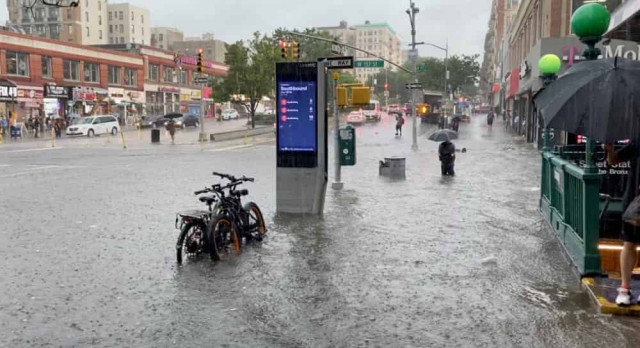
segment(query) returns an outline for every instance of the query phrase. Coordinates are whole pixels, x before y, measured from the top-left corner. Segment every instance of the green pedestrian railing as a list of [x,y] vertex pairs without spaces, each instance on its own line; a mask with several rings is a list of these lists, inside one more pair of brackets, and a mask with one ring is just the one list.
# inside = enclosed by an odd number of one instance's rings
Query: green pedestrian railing
[[588,172],[576,162],[566,158],[559,152],[549,152],[542,152],[542,168],[540,210],[546,220],[564,247],[580,274],[584,276],[589,275],[602,274],[600,256],[598,251],[600,200],[599,192],[600,186],[600,174]]

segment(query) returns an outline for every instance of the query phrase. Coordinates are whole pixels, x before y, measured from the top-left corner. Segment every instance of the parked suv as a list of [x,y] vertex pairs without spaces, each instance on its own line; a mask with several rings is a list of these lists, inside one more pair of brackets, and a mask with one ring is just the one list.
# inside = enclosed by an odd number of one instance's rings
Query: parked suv
[[95,135],[100,135],[108,133],[115,135],[120,131],[120,127],[116,118],[110,115],[100,115],[96,116],[82,117],[80,121],[68,127],[66,131],[66,135],[81,135],[91,137]]

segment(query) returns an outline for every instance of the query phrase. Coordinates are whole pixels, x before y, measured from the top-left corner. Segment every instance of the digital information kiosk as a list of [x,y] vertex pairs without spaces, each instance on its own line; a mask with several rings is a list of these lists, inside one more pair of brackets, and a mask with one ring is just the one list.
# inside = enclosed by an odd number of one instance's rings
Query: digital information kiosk
[[322,214],[328,177],[327,170],[327,153],[326,73],[323,63],[311,62],[276,63],[276,84],[277,146],[276,201],[277,211],[281,213]]

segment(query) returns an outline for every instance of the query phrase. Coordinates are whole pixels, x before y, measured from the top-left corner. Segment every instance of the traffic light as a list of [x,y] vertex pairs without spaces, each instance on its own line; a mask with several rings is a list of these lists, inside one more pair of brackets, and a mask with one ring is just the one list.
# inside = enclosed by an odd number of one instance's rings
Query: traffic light
[[292,41],[291,43],[292,51],[291,55],[293,60],[299,60],[299,48],[300,46],[298,42],[296,41]]
[[385,83],[384,86],[384,90],[387,91],[388,89],[388,83]]
[[287,59],[288,57],[288,48],[289,42],[285,40],[280,40],[281,57],[284,59]]
[[199,73],[203,73],[204,71],[204,69],[203,50],[201,49],[198,50],[197,61],[197,72]]

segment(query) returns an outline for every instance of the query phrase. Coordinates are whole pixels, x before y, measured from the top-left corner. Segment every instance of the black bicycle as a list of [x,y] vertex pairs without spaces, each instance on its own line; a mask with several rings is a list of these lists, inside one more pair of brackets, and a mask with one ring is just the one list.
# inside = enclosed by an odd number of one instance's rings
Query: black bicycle
[[[215,195],[210,196],[202,196],[198,199],[207,205],[208,210],[194,210],[184,211],[177,214],[175,225],[180,231],[176,246],[177,263],[182,263],[184,257],[193,257],[209,251],[209,244],[207,240],[206,228],[215,212],[218,207],[213,205],[218,201]],[[214,191],[209,188],[204,188],[206,189],[194,192],[195,195],[200,195]]]
[[235,253],[239,252],[243,239],[247,242],[252,240],[261,241],[263,237],[267,232],[263,216],[260,209],[256,203],[252,202],[242,205],[242,197],[247,196],[249,193],[247,189],[237,190],[237,187],[247,182],[254,182],[254,179],[246,177],[237,178],[231,175],[214,172],[213,174],[229,181],[228,185],[213,185],[213,191],[218,199],[217,210],[215,216],[208,225],[207,235],[211,245],[210,255],[215,262],[223,259],[231,253]]

